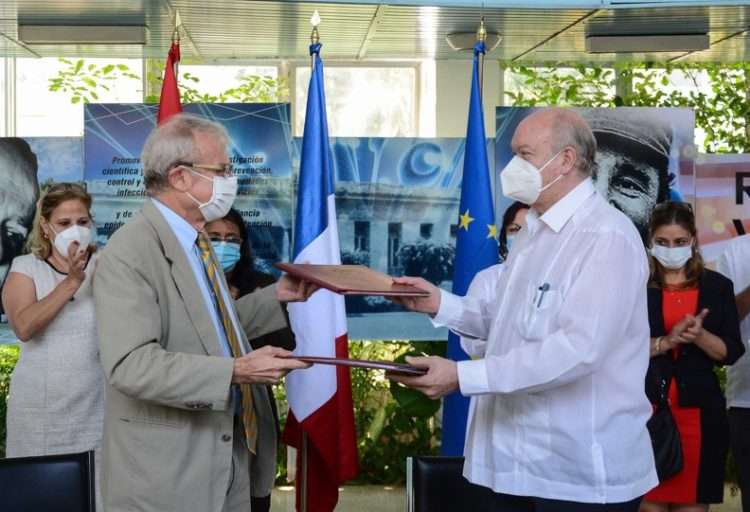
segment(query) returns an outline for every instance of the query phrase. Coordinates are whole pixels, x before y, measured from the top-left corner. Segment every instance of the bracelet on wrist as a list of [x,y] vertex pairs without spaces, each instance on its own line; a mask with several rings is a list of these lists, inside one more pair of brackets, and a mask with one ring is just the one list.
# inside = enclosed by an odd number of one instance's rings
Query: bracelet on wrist
[[655,345],[655,350],[656,354],[661,354],[661,342],[663,337],[661,336],[660,336],[656,338]]

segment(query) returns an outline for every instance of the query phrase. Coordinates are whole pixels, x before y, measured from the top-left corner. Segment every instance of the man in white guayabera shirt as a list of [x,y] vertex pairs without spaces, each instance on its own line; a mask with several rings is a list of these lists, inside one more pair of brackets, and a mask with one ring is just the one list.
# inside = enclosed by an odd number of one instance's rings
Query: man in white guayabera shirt
[[[727,367],[726,392],[731,448],[738,469],[739,485],[741,490],[742,510],[750,512],[750,435],[750,364],[750,357],[747,352],[733,365]],[[743,235],[729,241],[715,268],[733,281],[742,338],[746,345],[750,340],[750,235]]]
[[647,263],[641,238],[631,221],[596,193],[591,177],[594,170],[595,138],[585,121],[571,110],[547,109],[533,113],[519,125],[511,142],[515,157],[500,173],[504,195],[532,206],[527,218],[527,228],[519,233],[493,298],[457,297],[419,278],[398,278],[397,282],[410,283],[430,292],[429,297],[401,299],[406,308],[431,314],[436,325],[444,325],[463,337],[488,340],[483,359],[456,362],[438,357],[408,359],[410,363],[430,369],[424,377],[389,376],[434,398],[457,390],[472,398],[466,437],[464,475],[470,482],[495,490],[492,511],[527,512],[637,512],[641,496],[658,483],[646,423],[652,411],[643,389],[649,358],[649,328],[646,303]]

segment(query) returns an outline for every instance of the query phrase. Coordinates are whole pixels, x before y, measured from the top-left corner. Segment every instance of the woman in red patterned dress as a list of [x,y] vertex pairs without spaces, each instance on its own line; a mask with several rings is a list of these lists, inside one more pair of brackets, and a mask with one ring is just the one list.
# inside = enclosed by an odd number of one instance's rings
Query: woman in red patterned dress
[[711,503],[723,502],[724,469],[728,447],[728,427],[725,409],[725,400],[714,372],[715,366],[732,364],[744,353],[731,281],[717,273],[705,268],[698,246],[694,215],[688,203],[667,202],[659,205],[653,211],[650,228],[650,248],[651,274],[648,291],[649,318],[651,333],[651,356],[645,391],[654,405],[658,402],[660,380],[666,380],[669,404],[678,427],[683,451],[683,469],[648,493],[641,504],[641,512],[706,512]]

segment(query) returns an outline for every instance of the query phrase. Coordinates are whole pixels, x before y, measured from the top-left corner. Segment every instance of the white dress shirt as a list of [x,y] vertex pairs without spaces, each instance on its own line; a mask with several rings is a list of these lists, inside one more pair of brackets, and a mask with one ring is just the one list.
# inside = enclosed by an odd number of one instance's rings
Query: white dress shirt
[[483,359],[458,362],[460,392],[472,397],[466,437],[464,476],[470,481],[501,493],[589,503],[620,503],[639,497],[658,484],[649,434],[645,426],[652,412],[643,387],[649,360],[649,329],[646,288],[649,270],[643,244],[632,222],[596,193],[588,178],[540,217],[530,209],[526,228],[519,234],[498,283],[493,302],[441,292],[441,306],[433,322],[444,325],[463,337],[488,340]]
[[[742,339],[746,346],[746,352],[732,365],[727,368],[726,395],[728,407],[750,408],[750,361],[748,341],[750,337],[750,314],[741,320],[740,327]],[[750,235],[745,235],[730,240],[717,263],[717,270],[733,281],[735,294],[742,292],[750,285]]]
[[[481,304],[494,303],[500,277],[503,273],[504,267],[503,263],[498,263],[482,270],[476,274],[472,280],[466,293],[466,296],[476,298]],[[487,340],[460,336],[460,344],[464,351],[472,358],[484,357],[487,344]]]
[[[232,353],[219,312],[218,305],[215,301],[212,286],[208,279],[203,261],[196,243],[198,236],[198,231],[187,221],[161,202],[153,198],[151,199],[174,233],[187,258],[200,290],[206,307],[209,312],[223,352],[226,357],[232,357]],[[233,309],[234,300],[219,279],[223,299],[229,310],[234,329],[237,333],[239,322]],[[240,342],[242,352],[246,354],[246,349]],[[241,336],[237,334],[237,339],[242,340]]]

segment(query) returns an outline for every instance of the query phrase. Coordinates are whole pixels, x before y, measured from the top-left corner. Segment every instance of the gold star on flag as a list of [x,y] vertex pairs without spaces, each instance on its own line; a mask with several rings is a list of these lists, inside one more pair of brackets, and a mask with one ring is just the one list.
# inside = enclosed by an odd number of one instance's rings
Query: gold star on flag
[[488,234],[487,238],[494,238],[496,241],[498,238],[498,233],[496,225],[487,225],[488,229]]
[[465,213],[461,215],[460,216],[460,222],[459,229],[464,228],[467,232],[469,228],[469,224],[475,220],[474,218],[470,217],[468,208]]

